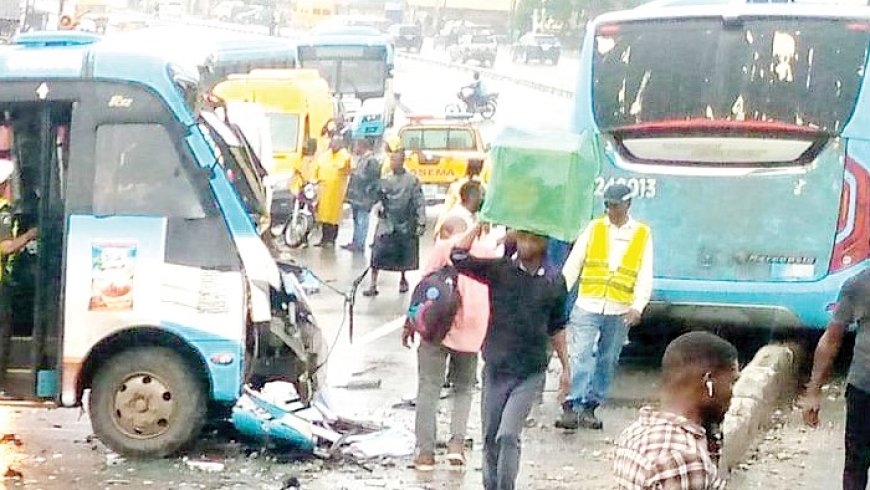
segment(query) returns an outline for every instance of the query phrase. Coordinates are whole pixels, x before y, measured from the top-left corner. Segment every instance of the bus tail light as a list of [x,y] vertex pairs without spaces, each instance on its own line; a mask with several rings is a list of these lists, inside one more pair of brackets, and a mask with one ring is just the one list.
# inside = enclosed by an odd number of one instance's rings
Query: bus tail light
[[843,270],[870,257],[870,173],[856,161],[847,156],[837,229],[837,233],[829,271],[833,273]]
[[613,36],[618,34],[621,30],[621,26],[617,24],[607,24],[599,26],[597,33],[598,36]]

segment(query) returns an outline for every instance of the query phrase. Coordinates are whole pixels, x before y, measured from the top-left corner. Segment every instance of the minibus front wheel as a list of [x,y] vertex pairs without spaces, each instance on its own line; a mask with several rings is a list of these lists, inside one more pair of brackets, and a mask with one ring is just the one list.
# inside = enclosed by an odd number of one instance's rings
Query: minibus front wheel
[[90,416],[94,431],[98,438],[113,450],[124,455],[138,457],[164,457],[173,455],[196,439],[206,419],[208,399],[206,389],[190,367],[176,351],[165,347],[149,346],[130,349],[116,354],[102,365],[95,374],[89,402]]

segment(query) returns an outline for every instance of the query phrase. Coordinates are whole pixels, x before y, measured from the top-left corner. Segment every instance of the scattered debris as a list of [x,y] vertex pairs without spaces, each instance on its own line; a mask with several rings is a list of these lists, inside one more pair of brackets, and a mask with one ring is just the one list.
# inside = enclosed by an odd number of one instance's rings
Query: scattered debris
[[106,466],[112,466],[126,462],[125,459],[116,453],[112,452],[106,454]]
[[12,433],[8,433],[3,435],[0,439],[0,443],[11,443],[16,446],[20,446],[24,443],[18,438],[16,434]]
[[285,480],[281,489],[282,490],[297,490],[301,489],[301,484],[298,478],[293,475]]
[[191,469],[212,473],[222,472],[225,468],[224,463],[205,459],[201,460],[192,460],[187,458],[183,458],[183,462]]
[[369,390],[380,389],[382,382],[379,378],[375,380],[353,380],[344,385],[335,387],[337,388],[349,390]]
[[9,466],[3,476],[4,479],[16,479],[18,480],[23,479],[24,474],[20,471]]
[[[416,400],[415,396],[410,396],[402,399],[402,401],[392,406],[393,409],[405,409],[414,410],[416,407]],[[446,400],[449,396],[450,392],[446,390],[442,390],[440,397],[440,400]]]
[[349,455],[364,460],[383,458],[399,458],[412,455],[414,451],[415,437],[413,433],[405,429],[391,428],[382,431],[366,435],[349,437],[345,440],[350,445],[344,452]]
[[111,479],[104,482],[108,485],[118,485],[116,486],[124,485],[128,485],[132,482],[128,480],[116,479]]

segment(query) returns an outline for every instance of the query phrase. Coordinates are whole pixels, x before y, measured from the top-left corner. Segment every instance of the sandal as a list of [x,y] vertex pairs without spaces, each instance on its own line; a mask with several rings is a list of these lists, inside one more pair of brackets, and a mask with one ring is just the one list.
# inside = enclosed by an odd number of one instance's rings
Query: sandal
[[362,293],[364,297],[373,297],[378,296],[379,292],[377,289],[370,289],[366,290]]
[[407,282],[401,282],[399,286],[399,293],[402,294],[407,293],[409,290],[409,286]]

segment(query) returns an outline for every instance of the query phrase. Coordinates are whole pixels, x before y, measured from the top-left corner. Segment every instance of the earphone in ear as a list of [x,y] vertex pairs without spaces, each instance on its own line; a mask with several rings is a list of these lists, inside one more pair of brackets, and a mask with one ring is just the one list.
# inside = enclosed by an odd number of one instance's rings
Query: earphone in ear
[[708,372],[704,374],[704,381],[707,391],[708,397],[713,399],[714,395],[714,384],[711,378],[711,374],[712,373]]

